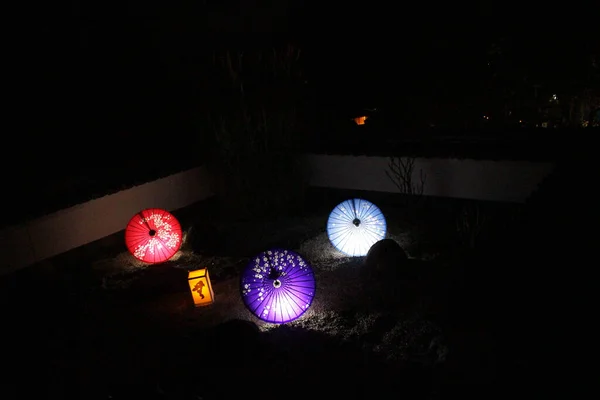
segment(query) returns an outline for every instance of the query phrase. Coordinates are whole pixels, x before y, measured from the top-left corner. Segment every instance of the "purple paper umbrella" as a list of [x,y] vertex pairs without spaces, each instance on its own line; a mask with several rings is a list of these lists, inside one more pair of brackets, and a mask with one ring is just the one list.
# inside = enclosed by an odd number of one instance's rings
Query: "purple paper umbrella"
[[266,322],[280,324],[292,321],[300,317],[310,306],[313,300],[316,287],[314,273],[309,264],[298,254],[292,251],[283,249],[271,249],[257,255],[251,260],[242,274],[241,283],[241,293],[244,304],[257,317]]

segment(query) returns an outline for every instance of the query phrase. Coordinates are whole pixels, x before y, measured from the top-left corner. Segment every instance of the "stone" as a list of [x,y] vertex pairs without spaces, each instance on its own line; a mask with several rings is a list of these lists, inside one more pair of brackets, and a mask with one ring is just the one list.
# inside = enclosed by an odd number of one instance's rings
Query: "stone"
[[408,257],[406,253],[398,243],[392,239],[384,239],[375,243],[370,249],[365,260],[365,272],[370,276],[384,276],[393,277],[398,276],[406,266],[408,262]]

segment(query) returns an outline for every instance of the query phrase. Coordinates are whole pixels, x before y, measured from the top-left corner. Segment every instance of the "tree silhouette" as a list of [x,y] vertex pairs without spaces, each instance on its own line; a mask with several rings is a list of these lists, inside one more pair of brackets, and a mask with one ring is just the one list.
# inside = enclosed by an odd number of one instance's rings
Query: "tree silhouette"
[[215,191],[230,212],[244,217],[255,216],[282,211],[301,197],[302,181],[295,154],[299,138],[297,126],[301,105],[303,86],[301,64],[301,50],[290,44],[275,46],[257,46],[216,51],[212,53],[209,77],[205,87],[210,95],[204,111],[204,130],[213,133],[209,138],[209,165],[215,178]]

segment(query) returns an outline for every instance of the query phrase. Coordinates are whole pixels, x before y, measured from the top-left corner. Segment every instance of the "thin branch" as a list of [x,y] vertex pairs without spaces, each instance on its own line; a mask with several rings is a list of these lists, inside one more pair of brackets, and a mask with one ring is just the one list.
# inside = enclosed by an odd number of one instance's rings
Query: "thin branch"
[[417,183],[413,182],[413,177],[416,159],[413,157],[408,157],[404,158],[400,157],[390,157],[388,164],[388,168],[385,172],[387,176],[399,190],[403,194],[420,197],[423,194],[426,181],[426,175],[424,174],[422,168],[419,172],[419,182]]

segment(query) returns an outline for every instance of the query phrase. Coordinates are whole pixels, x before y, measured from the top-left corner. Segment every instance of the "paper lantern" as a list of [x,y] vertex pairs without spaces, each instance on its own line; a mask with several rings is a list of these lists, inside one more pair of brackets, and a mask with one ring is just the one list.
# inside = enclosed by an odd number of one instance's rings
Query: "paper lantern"
[[313,301],[316,285],[313,271],[309,264],[298,254],[290,250],[280,249],[273,249],[261,253],[254,257],[247,266],[242,275],[241,282],[242,299],[247,308],[260,319],[270,323],[281,324],[295,320],[305,313]]
[[155,208],[144,210],[134,215],[127,225],[125,232],[125,240],[127,248],[134,257],[141,261],[148,263],[160,263],[169,260],[179,249],[182,243],[182,232],[180,224],[176,218],[167,211]]
[[387,228],[385,217],[378,207],[366,200],[360,199],[351,199],[343,202],[336,206],[330,214],[327,224],[327,231],[330,241],[335,248],[341,252],[349,256],[366,256],[372,245],[385,237]]
[[210,280],[208,270],[205,268],[188,272],[188,281],[195,307],[206,306],[214,303],[214,294]]

